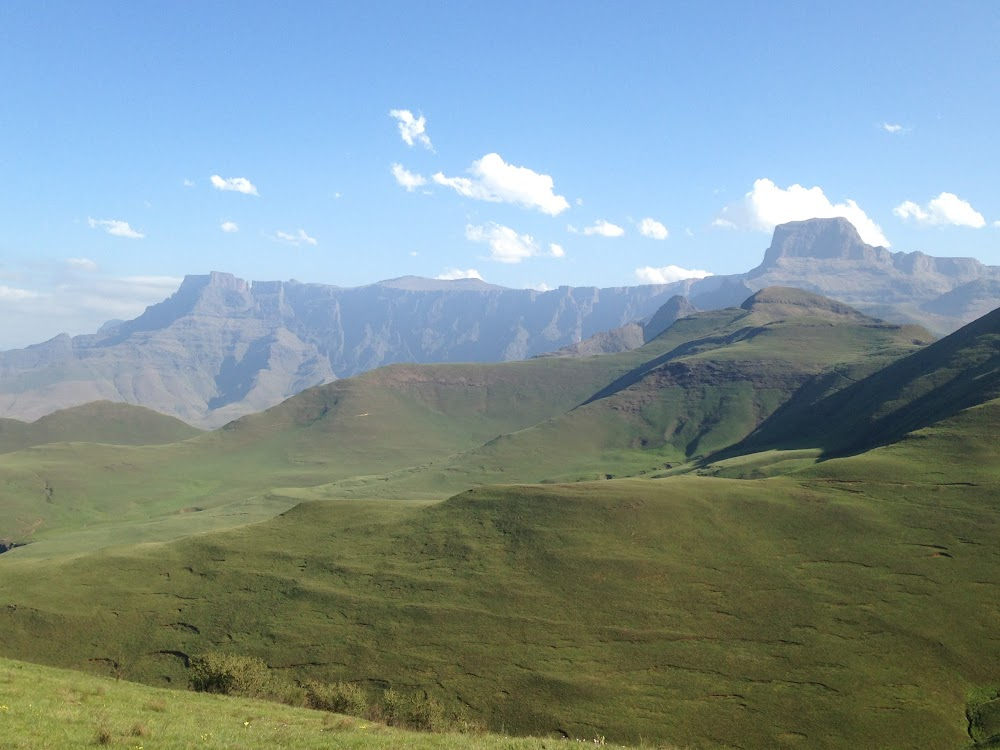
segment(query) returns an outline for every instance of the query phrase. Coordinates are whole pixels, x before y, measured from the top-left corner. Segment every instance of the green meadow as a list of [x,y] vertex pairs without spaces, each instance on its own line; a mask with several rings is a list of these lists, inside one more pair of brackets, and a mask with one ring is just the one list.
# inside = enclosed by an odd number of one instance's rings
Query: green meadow
[[[21,545],[0,556],[0,655],[79,671],[56,673],[25,664],[4,664],[8,691],[19,671],[60,682],[64,704],[45,711],[73,718],[40,730],[32,746],[68,747],[70,733],[94,742],[97,684],[134,708],[159,700],[184,715],[219,716],[218,745],[167,732],[148,711],[136,720],[152,727],[146,747],[242,747],[236,716],[265,715],[254,727],[292,726],[286,746],[411,747],[535,747],[560,740],[511,740],[512,735],[708,748],[988,748],[1000,735],[1000,609],[1000,473],[996,448],[1000,409],[1000,317],[993,314],[935,344],[919,329],[881,324],[830,301],[795,290],[770,289],[736,308],[684,318],[641,349],[619,355],[487,365],[395,366],[305,392],[273,409],[177,442],[142,441],[144,421],[127,442],[27,444],[0,457],[0,536]],[[354,684],[376,698],[390,691],[422,697],[499,735],[408,735],[365,720],[187,693],[192,660],[213,652],[255,657],[291,697],[312,681]],[[126,711],[110,719],[114,744],[134,746]]]

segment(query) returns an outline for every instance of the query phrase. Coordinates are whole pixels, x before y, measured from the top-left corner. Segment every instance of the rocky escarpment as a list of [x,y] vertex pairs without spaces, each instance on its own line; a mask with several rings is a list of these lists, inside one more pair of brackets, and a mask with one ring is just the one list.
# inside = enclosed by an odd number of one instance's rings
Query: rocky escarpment
[[654,313],[678,287],[685,292],[691,282],[610,289],[565,287],[545,292],[501,288],[476,280],[442,281],[407,277],[356,288],[276,281],[250,283],[226,273],[187,277],[176,293],[133,320],[109,325],[96,334],[76,337],[60,336],[40,345],[0,354],[0,415],[31,420],[60,408],[102,399],[143,405],[202,427],[215,427],[248,413],[263,410],[309,387],[395,362],[483,362],[521,359],[555,349]]

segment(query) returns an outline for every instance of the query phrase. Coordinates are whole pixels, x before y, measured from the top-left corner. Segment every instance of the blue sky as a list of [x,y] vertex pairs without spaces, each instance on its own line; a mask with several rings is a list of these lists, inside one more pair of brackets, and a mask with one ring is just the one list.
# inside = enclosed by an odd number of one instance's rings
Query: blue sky
[[848,215],[869,240],[895,250],[971,256],[1000,265],[1000,106],[995,90],[1000,76],[1000,4],[993,2],[885,2],[876,3],[613,3],[11,2],[0,8],[0,306],[6,322],[0,349],[37,342],[61,332],[92,332],[106,319],[132,317],[172,292],[184,275],[220,270],[253,280],[290,279],[348,286],[409,274],[432,277],[473,273],[505,287],[622,286],[695,272],[733,273],[758,265],[774,223],[813,214]]

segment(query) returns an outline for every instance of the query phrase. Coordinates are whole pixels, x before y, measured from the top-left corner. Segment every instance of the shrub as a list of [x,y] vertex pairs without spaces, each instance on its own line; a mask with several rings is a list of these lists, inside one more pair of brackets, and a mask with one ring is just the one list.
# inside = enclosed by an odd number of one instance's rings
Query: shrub
[[304,686],[306,693],[306,704],[311,708],[355,716],[364,716],[369,709],[369,697],[365,690],[356,684],[340,682],[331,684],[315,681],[307,681]]
[[272,692],[271,678],[267,665],[257,657],[215,653],[209,653],[202,656],[192,658],[190,664],[190,685],[195,691],[252,697],[265,697]]
[[413,694],[406,695],[391,688],[384,691],[371,713],[373,717],[389,725],[424,731],[443,731],[453,728],[455,723],[446,713],[442,704],[430,696]]

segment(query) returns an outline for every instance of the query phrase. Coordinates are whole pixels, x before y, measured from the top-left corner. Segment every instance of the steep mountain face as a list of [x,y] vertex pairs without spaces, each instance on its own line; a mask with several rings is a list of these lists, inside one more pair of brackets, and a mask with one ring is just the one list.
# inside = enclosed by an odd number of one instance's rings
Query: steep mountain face
[[548,292],[506,289],[474,280],[447,282],[409,277],[353,289],[294,282],[256,282],[252,284],[228,274],[187,277],[175,294],[131,321],[105,326],[98,334],[73,337],[63,336],[26,349],[0,353],[0,415],[31,420],[56,409],[101,399],[139,404],[203,427],[215,427],[245,414],[263,410],[311,386],[397,362],[480,362],[522,359],[572,343],[655,312],[679,285],[603,289],[562,287]]
[[[792,222],[776,227],[771,244],[760,266],[742,277],[751,290],[777,285],[798,287],[845,302],[869,314],[899,323],[918,323],[941,335],[949,333],[1000,305],[1000,267],[986,266],[972,258],[932,257],[920,252],[901,253],[865,244],[852,224],[843,217]],[[694,288],[691,301],[704,309],[709,307]]]

